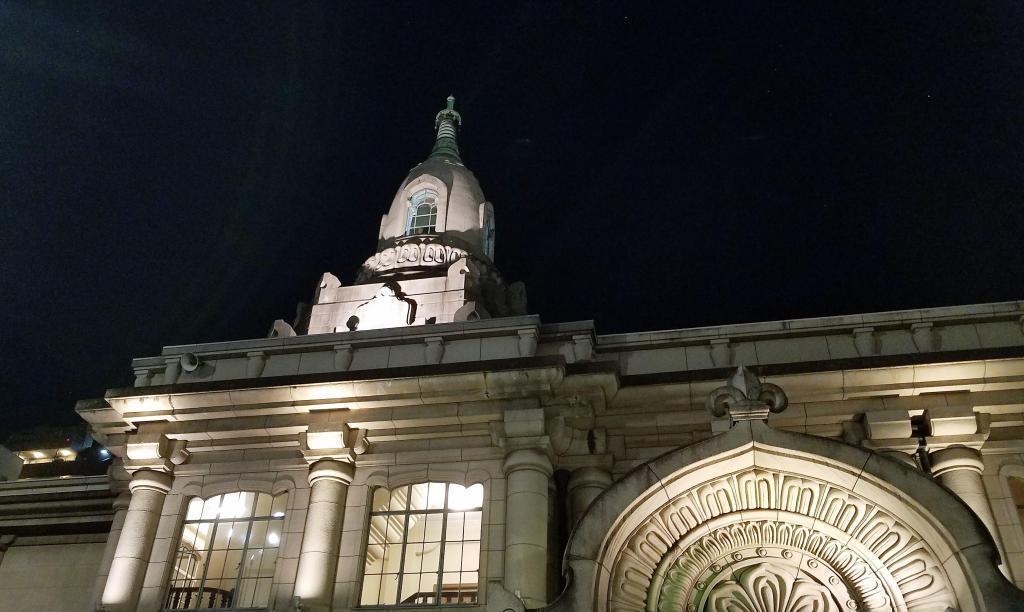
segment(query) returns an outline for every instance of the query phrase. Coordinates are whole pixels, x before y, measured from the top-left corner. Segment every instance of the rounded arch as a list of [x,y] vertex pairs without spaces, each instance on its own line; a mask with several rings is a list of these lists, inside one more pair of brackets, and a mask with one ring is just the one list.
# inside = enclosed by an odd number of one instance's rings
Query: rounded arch
[[570,574],[569,587],[549,609],[648,612],[667,610],[895,610],[939,612],[1024,609],[1024,597],[997,571],[995,545],[977,518],[958,499],[924,475],[884,456],[828,439],[775,430],[760,422],[743,422],[726,433],[667,454],[638,467],[598,497],[571,534],[565,561]]

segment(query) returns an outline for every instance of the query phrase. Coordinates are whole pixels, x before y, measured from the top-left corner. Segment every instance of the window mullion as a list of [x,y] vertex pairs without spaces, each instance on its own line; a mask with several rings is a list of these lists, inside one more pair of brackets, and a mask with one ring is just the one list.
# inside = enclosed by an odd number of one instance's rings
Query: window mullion
[[[234,592],[236,596],[240,594],[240,583],[248,549],[249,540],[254,523],[253,517],[252,519],[251,515],[248,521],[247,528],[243,545],[242,553],[235,582],[235,587]],[[239,607],[234,600],[235,596],[232,599],[232,607]]]
[[[406,510],[404,515],[403,530],[401,538],[401,552],[398,573],[398,579],[396,599],[396,605],[400,605],[402,601],[402,588],[404,580],[404,562],[407,550],[409,521],[411,514],[409,507],[411,503],[411,490],[407,497]],[[385,552],[386,550],[386,537],[385,539]]]
[[438,576],[436,590],[435,603],[441,605],[441,594],[443,590],[443,575],[447,523],[448,514],[447,507],[447,497],[450,484],[446,483],[445,488],[444,502],[441,510],[442,518],[442,529],[439,556]]
[[201,578],[198,589],[196,593],[197,599],[195,608],[201,608],[201,601],[210,563],[210,557],[212,556],[213,546],[221,523],[215,521],[211,524],[213,525],[206,550],[207,556],[204,564]]

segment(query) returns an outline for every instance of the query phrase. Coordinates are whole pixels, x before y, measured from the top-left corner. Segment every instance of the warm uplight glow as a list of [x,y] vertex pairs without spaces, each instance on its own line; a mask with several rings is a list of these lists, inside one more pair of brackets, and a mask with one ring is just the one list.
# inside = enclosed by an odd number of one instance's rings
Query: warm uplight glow
[[344,448],[345,444],[343,432],[339,431],[328,431],[326,432],[308,432],[306,438],[308,447],[313,450],[322,449],[327,449]]
[[72,449],[68,449],[64,448],[66,449],[60,449],[58,452],[60,456],[65,458],[70,457],[73,453]]

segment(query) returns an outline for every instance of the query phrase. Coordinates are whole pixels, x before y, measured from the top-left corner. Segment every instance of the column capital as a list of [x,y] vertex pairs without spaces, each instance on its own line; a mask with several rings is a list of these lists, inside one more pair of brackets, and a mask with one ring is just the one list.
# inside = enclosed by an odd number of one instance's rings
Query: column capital
[[962,470],[968,470],[980,474],[985,470],[980,451],[962,446],[954,446],[938,451],[932,452],[930,456],[931,460],[932,474],[937,477],[947,472]]
[[160,471],[152,469],[144,468],[135,471],[132,475],[132,479],[127,486],[133,494],[139,490],[150,490],[159,492],[165,494],[170,491],[173,480],[173,475],[166,471]]
[[551,460],[545,452],[535,448],[526,448],[511,451],[507,454],[503,464],[503,471],[506,476],[518,470],[531,470],[541,472],[550,477],[554,472]]
[[313,486],[317,481],[324,480],[329,480],[341,483],[347,485],[351,483],[354,475],[354,467],[352,463],[340,461],[332,459],[322,459],[315,462],[310,466],[308,478],[310,485]]

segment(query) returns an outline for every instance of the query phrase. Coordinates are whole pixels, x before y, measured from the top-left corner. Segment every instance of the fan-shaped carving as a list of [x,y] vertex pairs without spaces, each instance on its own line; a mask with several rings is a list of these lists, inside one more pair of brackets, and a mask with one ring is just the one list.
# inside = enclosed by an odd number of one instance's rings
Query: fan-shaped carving
[[[957,606],[940,563],[927,544],[894,514],[831,482],[753,467],[697,485],[652,511],[648,519],[626,539],[611,565],[608,610],[625,612],[665,612],[700,602],[713,584],[723,580],[723,566],[734,563],[733,554],[745,559],[764,548],[767,564],[785,562],[784,553],[809,559],[829,570],[818,581],[819,585],[835,579],[837,587],[864,610],[926,612]],[[796,560],[802,575],[815,576]],[[793,608],[802,612],[815,608]]]
[[831,591],[820,583],[805,577],[795,578],[794,568],[786,568],[780,571],[779,566],[766,563],[759,563],[739,571],[734,580],[726,580],[715,586],[710,592],[704,609],[710,612],[833,612],[841,609],[842,604],[833,597]]

